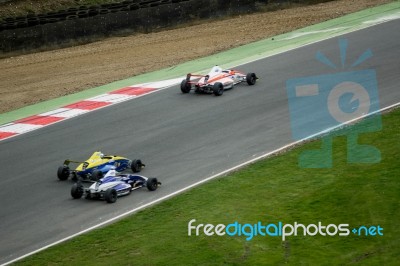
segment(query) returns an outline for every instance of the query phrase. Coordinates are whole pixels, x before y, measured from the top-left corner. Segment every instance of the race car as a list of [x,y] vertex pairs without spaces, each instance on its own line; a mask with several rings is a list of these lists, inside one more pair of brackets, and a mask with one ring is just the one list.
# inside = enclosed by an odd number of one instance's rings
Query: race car
[[[145,167],[141,160],[131,160],[121,156],[111,155],[104,155],[101,151],[97,151],[92,154],[90,158],[83,162],[68,160],[70,159],[65,160],[63,165],[58,168],[57,175],[59,179],[63,181],[68,179],[72,175],[72,180],[76,181],[80,178],[84,180],[96,181],[103,177],[112,167],[116,167],[116,170],[119,172],[123,171],[129,168],[135,173],[140,172],[143,167]],[[71,170],[69,166],[71,162],[74,163],[79,164],[75,170]]]
[[218,66],[214,66],[211,70],[207,75],[187,74],[186,79],[182,80],[180,87],[183,94],[184,93],[189,93],[194,86],[195,93],[202,93],[213,94],[216,96],[221,96],[225,90],[231,89],[237,84],[246,81],[248,85],[255,85],[256,81],[258,78],[255,73],[251,73],[245,74],[235,70],[224,70]]
[[154,191],[162,184],[155,178],[148,178],[140,175],[132,174],[120,174],[115,170],[115,166],[112,169],[108,171],[104,177],[99,180],[95,182],[89,187],[85,188],[81,182],[74,183],[71,189],[71,196],[75,199],[79,199],[83,196],[87,199],[99,199],[107,201],[109,203],[115,203],[118,197],[128,195],[134,190],[145,187],[150,191]]

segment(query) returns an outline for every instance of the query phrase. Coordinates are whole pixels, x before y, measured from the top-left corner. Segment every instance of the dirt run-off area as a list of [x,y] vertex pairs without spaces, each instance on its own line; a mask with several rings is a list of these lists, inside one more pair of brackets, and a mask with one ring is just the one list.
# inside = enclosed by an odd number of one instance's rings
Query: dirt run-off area
[[309,6],[294,6],[290,8],[271,12],[264,12],[240,16],[217,21],[205,21],[184,27],[146,34],[139,34],[123,37],[114,37],[101,41],[79,46],[0,59],[0,114],[43,101],[59,97],[141,74],[175,65],[259,40],[355,12],[367,8],[391,2],[390,0],[338,0]]

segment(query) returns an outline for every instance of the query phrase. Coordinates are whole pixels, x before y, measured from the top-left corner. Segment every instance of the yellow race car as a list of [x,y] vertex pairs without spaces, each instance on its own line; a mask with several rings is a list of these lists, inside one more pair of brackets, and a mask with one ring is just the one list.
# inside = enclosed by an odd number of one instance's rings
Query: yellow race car
[[[112,168],[116,170],[117,172],[121,172],[129,168],[135,173],[140,172],[145,166],[140,159],[131,160],[121,156],[111,155],[104,155],[101,151],[97,151],[92,154],[90,158],[83,162],[68,160],[70,159],[65,160],[63,165],[58,168],[57,175],[58,179],[63,181],[68,179],[71,175],[74,182],[81,178],[82,180],[95,181],[99,180],[105,174]],[[69,166],[71,162],[78,164],[75,170],[71,170]]]

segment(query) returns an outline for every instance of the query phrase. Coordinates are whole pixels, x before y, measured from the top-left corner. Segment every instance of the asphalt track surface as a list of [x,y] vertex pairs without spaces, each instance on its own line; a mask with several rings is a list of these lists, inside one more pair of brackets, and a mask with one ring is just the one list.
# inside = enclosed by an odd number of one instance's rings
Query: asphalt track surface
[[[320,50],[337,65],[341,66],[337,37],[237,67],[244,72],[256,72],[260,79],[255,86],[239,85],[219,98],[212,95],[181,94],[178,85],[128,102],[112,106],[0,142],[1,177],[0,182],[1,207],[0,212],[0,263],[6,262],[104,221],[141,205],[171,193],[212,175],[292,142],[290,127],[288,101],[285,87],[287,79],[333,73],[343,70],[330,68],[315,60],[315,53]],[[115,204],[86,200],[73,200],[70,196],[71,181],[62,182],[57,180],[56,169],[66,159],[85,160],[95,150],[101,150],[106,153],[124,155],[130,158],[141,158],[147,165],[142,174],[148,176],[156,176],[163,184],[159,190],[151,193],[145,189],[132,192],[131,196],[120,198]],[[375,56],[351,70],[376,69],[381,108],[400,102],[400,48],[400,20],[394,20],[339,37],[348,39],[347,62],[354,62],[366,49],[371,49]]]

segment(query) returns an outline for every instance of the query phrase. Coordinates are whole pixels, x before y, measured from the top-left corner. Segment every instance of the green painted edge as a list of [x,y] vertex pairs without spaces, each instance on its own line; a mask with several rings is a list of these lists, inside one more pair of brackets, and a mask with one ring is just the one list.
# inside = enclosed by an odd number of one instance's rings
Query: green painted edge
[[[131,85],[182,77],[189,72],[202,72],[214,65],[219,65],[223,67],[230,67],[239,65],[253,61],[296,48],[321,40],[341,35],[349,32],[368,27],[375,24],[366,24],[365,21],[377,19],[383,16],[389,16],[400,12],[400,0],[395,0],[394,2],[387,4],[367,9],[341,17],[310,26],[291,32],[283,34],[225,51],[220,53],[184,63],[179,65],[125,79],[101,86],[85,90],[81,92],[46,101],[6,113],[1,114],[0,119],[0,126],[25,117],[50,111],[75,102],[119,89]],[[297,34],[305,34],[302,36],[291,38]]]

